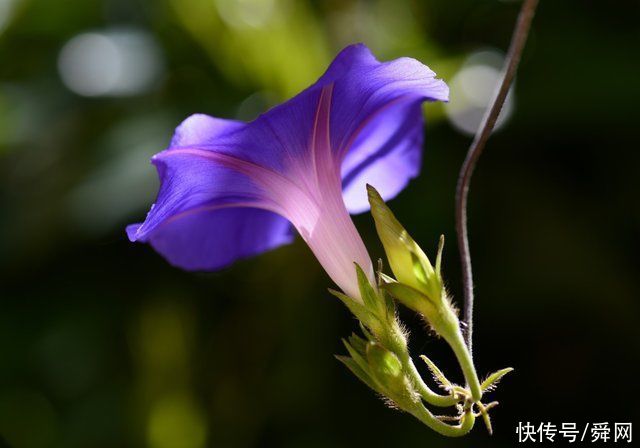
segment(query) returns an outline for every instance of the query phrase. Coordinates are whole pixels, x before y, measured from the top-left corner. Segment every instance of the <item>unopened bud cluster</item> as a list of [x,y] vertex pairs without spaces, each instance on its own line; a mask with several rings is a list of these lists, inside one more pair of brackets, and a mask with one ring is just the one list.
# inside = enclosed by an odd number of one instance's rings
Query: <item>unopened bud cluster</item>
[[[441,237],[434,265],[395,217],[376,190],[368,185],[369,200],[377,231],[385,250],[394,277],[378,272],[378,283],[372,286],[360,266],[356,265],[360,298],[350,297],[337,291],[330,291],[343,302],[359,320],[364,337],[354,334],[343,342],[350,356],[337,356],[355,375],[393,406],[410,413],[438,432],[448,436],[461,436],[470,431],[477,416],[482,416],[490,432],[492,427],[487,411],[498,403],[482,404],[483,393],[493,389],[498,381],[512,369],[503,369],[491,375],[481,384],[478,378],[469,350],[464,342],[457,313],[445,290],[441,272],[441,264],[444,239]],[[409,354],[407,336],[397,316],[394,299],[421,315],[432,329],[449,344],[455,354],[465,378],[466,386],[452,384],[430,358],[422,356],[438,385],[446,394],[441,394],[432,390],[421,377]],[[426,405],[438,407],[455,407],[457,414],[450,416],[435,416]]]

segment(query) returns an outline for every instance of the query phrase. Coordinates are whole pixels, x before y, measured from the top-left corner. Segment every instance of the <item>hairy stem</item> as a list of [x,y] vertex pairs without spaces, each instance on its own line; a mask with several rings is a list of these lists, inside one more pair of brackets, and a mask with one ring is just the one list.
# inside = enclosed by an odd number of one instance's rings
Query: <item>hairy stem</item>
[[468,387],[474,402],[479,402],[482,397],[482,391],[480,383],[471,355],[470,351],[464,340],[462,335],[458,329],[456,336],[447,340],[454,353],[462,370]]
[[462,266],[464,298],[464,316],[463,321],[466,327],[465,340],[471,354],[472,352],[473,312],[474,298],[472,268],[467,225],[467,203],[470,180],[478,160],[495,125],[518,67],[534,14],[539,0],[524,0],[511,41],[503,70],[503,76],[492,103],[488,109],[469,149],[460,171],[456,191],[456,228],[459,250]]
[[464,413],[460,418],[460,424],[455,426],[447,424],[433,414],[420,403],[417,403],[415,407],[409,411],[413,415],[430,428],[442,435],[450,437],[460,437],[466,435],[473,428],[475,421],[475,417],[470,408],[465,409]]
[[434,406],[445,407],[453,406],[460,401],[454,394],[446,395],[441,395],[433,391],[429,387],[424,381],[418,371],[410,356],[405,338],[400,328],[400,324],[395,320],[390,331],[389,340],[390,348],[396,355],[402,364],[404,370],[416,388],[420,396],[428,403]]
[[446,395],[440,395],[430,389],[423,380],[411,358],[408,355],[400,359],[403,365],[404,370],[409,376],[417,389],[419,394],[426,402],[439,407],[446,407],[453,406],[459,402],[459,399],[454,394]]

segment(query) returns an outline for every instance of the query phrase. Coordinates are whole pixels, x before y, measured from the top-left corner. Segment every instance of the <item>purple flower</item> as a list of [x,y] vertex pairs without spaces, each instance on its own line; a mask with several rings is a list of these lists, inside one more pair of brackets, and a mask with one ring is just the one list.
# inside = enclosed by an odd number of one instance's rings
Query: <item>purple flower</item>
[[248,123],[221,119],[199,114],[189,117],[178,127],[168,148],[153,157],[161,182],[157,199],[143,223],[127,226],[130,241],[148,242],[173,265],[190,270],[217,270],[242,258],[255,255],[293,241],[292,224],[307,243],[328,274],[347,295],[359,297],[353,262],[358,263],[373,281],[373,269],[367,251],[349,216],[369,209],[365,183],[373,184],[385,199],[393,198],[419,172],[423,129],[421,103],[426,100],[448,100],[448,88],[430,69],[414,59],[404,58],[382,63],[376,60],[367,47],[361,44],[347,47],[336,58],[325,73],[316,83],[293,98]]

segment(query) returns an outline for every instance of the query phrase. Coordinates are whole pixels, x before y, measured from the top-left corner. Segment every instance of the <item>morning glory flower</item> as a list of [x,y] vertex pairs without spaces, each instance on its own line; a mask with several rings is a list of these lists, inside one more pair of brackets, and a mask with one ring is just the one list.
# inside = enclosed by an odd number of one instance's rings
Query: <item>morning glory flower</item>
[[380,63],[365,45],[351,45],[340,53],[317,82],[287,102],[275,107],[248,123],[196,114],[189,117],[177,128],[168,148],[152,157],[161,181],[159,193],[144,222],[127,226],[129,240],[149,243],[173,265],[189,270],[217,270],[243,258],[256,255],[292,241],[296,229],[334,282],[350,297],[360,298],[354,262],[360,265],[373,284],[374,274],[369,255],[348,214],[368,210],[366,184],[373,184],[385,200],[394,198],[419,171],[423,134],[422,101],[448,100],[448,87],[427,67],[414,59],[404,58]]

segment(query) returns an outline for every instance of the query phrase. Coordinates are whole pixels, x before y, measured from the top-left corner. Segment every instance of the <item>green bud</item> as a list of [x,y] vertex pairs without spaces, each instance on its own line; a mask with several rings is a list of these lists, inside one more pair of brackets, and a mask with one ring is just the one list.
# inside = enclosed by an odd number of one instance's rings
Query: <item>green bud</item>
[[440,244],[435,269],[426,255],[395,217],[373,186],[367,185],[368,195],[372,213],[378,234],[384,247],[390,266],[398,282],[410,286],[428,297],[435,302],[441,300],[443,289],[442,279],[440,273],[440,267],[442,244],[442,237]]
[[381,287],[406,306],[421,314],[436,332],[448,340],[457,336],[459,322],[455,310],[446,295],[440,271],[444,238],[440,238],[435,268],[423,251],[398,221],[375,189],[368,185],[368,192],[371,209],[379,236],[385,249],[389,263],[397,281],[380,274],[382,283]]
[[383,384],[391,381],[395,381],[402,376],[402,364],[396,355],[377,343],[373,342],[369,342],[366,347],[366,355],[371,370],[377,379],[380,379]]
[[411,402],[416,401],[416,393],[404,374],[402,364],[396,355],[379,344],[374,342],[369,342],[366,347],[366,355],[369,367],[369,373],[378,387],[379,391],[401,408],[407,408]]
[[383,245],[392,270],[398,281],[418,289],[422,287],[422,282],[433,270],[430,263],[426,262],[427,272],[418,262],[416,265],[416,259],[427,258],[426,256],[401,225],[387,206],[377,191],[371,186],[367,184],[368,195],[372,213],[378,234]]

